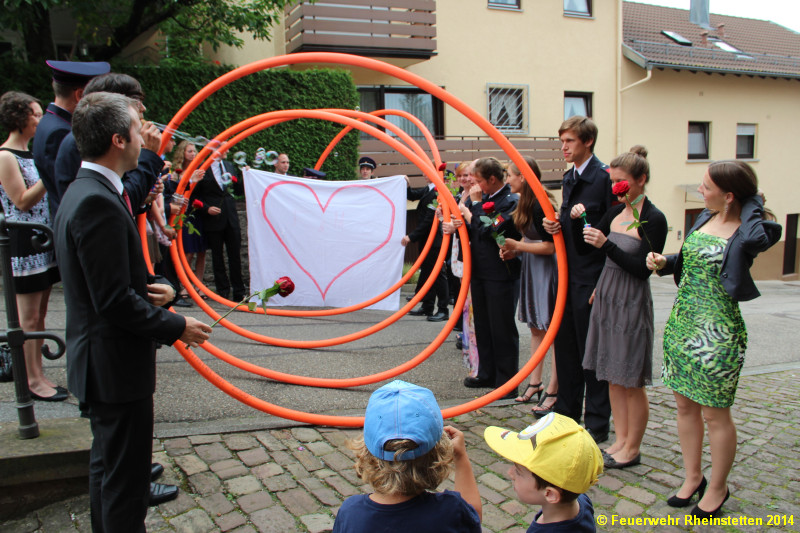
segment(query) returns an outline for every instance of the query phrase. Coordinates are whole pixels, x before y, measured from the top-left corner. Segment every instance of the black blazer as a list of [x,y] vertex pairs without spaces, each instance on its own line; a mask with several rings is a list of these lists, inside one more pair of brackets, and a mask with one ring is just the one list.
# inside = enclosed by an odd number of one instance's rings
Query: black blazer
[[[505,237],[521,241],[521,235],[514,224],[512,214],[518,204],[518,196],[510,192],[510,187],[506,184],[490,200],[487,195],[483,195],[482,201],[474,203],[468,201],[466,205],[472,213],[472,219],[468,227],[472,257],[472,276],[477,279],[511,281],[518,279],[520,275],[521,259],[517,257],[508,261],[501,260],[499,256],[499,248],[492,234],[493,231],[502,232]],[[483,209],[483,204],[490,201],[495,202],[494,211],[500,214],[503,220],[496,228],[486,227],[480,219],[485,213]]]
[[118,403],[142,399],[154,393],[156,340],[168,344],[175,342],[185,330],[185,318],[147,302],[148,275],[138,230],[122,198],[107,179],[99,173],[82,168],[65,195],[54,224],[56,256],[63,282],[67,312],[66,335],[68,387],[79,401]]
[[32,153],[41,179],[47,191],[50,210],[51,220],[54,219],[58,208],[60,195],[58,195],[54,178],[54,166],[59,147],[66,136],[71,130],[71,113],[55,105],[55,103],[50,103],[47,107],[45,113],[37,127],[33,142]]
[[[410,241],[416,243],[426,243],[430,234],[431,228],[434,223],[435,214],[435,210],[428,207],[437,197],[437,192],[436,188],[429,188],[427,186],[418,188],[407,188],[407,198],[410,200],[419,200],[418,204],[415,210],[417,217],[417,223],[415,228],[408,235]],[[441,245],[442,237],[441,225],[439,225],[432,245],[432,250],[439,250]]]
[[[667,221],[663,213],[654,206],[646,196],[641,208],[640,220],[645,223],[637,229],[641,242],[638,250],[633,255],[623,251],[615,244],[609,240],[600,248],[608,257],[627,272],[640,279],[647,279],[653,272],[646,267],[646,255],[651,251],[647,241],[648,238],[653,246],[656,253],[662,253],[665,243],[668,231]],[[615,217],[624,210],[626,204],[618,204],[610,208],[595,227],[607,236],[611,230],[611,224]],[[582,226],[579,233],[582,239]]]
[[[146,197],[152,188],[164,165],[163,160],[154,152],[143,148],[140,153],[137,168],[127,172],[122,177],[123,185],[129,196],[134,213],[143,212],[142,205]],[[58,205],[70,184],[74,181],[81,166],[81,157],[73,134],[70,132],[63,140],[56,156],[54,168],[54,178],[56,191],[55,200]]]
[[[214,177],[211,167],[209,167],[201,181],[197,183],[190,199],[200,199],[204,205],[199,210],[202,216],[203,230],[208,231],[220,231],[228,225],[239,228],[239,223],[235,199],[226,191],[222,190]],[[222,160],[224,168],[233,176],[237,177],[237,182],[232,185],[234,194],[239,195],[244,194],[243,180],[240,171],[231,163],[226,160]],[[208,207],[219,207],[222,211],[217,215],[208,215]],[[216,161],[211,165],[217,165]]]
[[[750,274],[750,268],[755,257],[775,244],[781,237],[782,227],[775,222],[763,220],[763,201],[760,196],[756,195],[745,200],[742,205],[741,224],[728,240],[724,249],[720,275],[722,285],[734,301],[748,301],[756,298],[760,295]],[[673,273],[676,285],[679,284],[682,271],[683,256],[682,251],[678,253],[668,256],[665,268],[658,271],[659,275]],[[696,223],[686,235],[687,237],[710,220],[715,212],[705,209],[698,217]]]
[[611,182],[607,166],[593,154],[590,161],[574,186],[570,183],[573,169],[568,170],[564,175],[562,194],[563,198],[559,218],[562,229],[568,261],[569,281],[585,285],[594,285],[599,277],[603,267],[605,258],[603,252],[584,241],[582,235],[583,219],[579,218],[574,220],[570,218],[570,212],[573,206],[579,203],[585,205],[588,222],[593,225],[597,224],[616,199],[611,192]]

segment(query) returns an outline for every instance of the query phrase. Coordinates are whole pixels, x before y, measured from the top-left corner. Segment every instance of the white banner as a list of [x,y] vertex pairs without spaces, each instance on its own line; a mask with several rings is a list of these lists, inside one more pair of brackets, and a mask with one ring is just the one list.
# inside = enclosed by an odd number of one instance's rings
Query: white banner
[[[403,176],[359,181],[326,181],[286,176],[252,169],[244,172],[247,211],[251,293],[270,287],[280,276],[289,276],[295,284],[295,291],[285,299],[277,296],[270,299],[269,304],[284,306],[344,307],[360,303],[384,292],[399,280],[402,275],[404,248],[400,243],[406,229],[406,182]],[[400,290],[367,308],[393,311],[399,308]]]

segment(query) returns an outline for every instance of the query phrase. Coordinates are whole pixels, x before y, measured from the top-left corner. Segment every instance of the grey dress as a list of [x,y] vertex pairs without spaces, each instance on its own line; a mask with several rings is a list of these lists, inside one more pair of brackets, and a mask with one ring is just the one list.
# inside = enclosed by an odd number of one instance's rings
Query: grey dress
[[[540,255],[529,253],[523,253],[521,257],[522,261],[520,280],[520,298],[518,310],[518,320],[527,323],[529,327],[545,331],[549,326],[553,312],[557,291],[557,278],[556,255]],[[523,242],[543,242],[542,238],[532,224],[523,232],[524,236]]]
[[[607,257],[603,270],[596,286],[595,298],[592,308],[583,367],[596,372],[597,379],[628,388],[636,388],[652,384],[653,318],[652,295],[648,279],[640,279],[627,272]],[[642,242],[633,236],[611,231],[606,237],[625,253],[635,254]]]

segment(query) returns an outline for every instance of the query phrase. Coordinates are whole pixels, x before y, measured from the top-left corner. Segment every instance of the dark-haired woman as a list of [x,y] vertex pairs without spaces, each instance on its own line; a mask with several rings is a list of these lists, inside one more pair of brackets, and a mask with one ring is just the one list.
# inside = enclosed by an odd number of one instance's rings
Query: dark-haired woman
[[[622,468],[640,464],[640,448],[649,418],[649,406],[645,386],[652,384],[652,361],[654,330],[653,306],[649,278],[652,272],[644,266],[646,257],[650,251],[662,252],[668,231],[666,217],[645,196],[645,184],[649,181],[650,173],[646,149],[637,145],[628,152],[620,155],[611,161],[609,170],[614,192],[621,203],[611,207],[594,227],[583,227],[584,242],[604,251],[607,258],[594,292],[583,367],[596,373],[598,380],[607,381],[616,437],[615,442],[603,452],[605,469]],[[572,209],[579,215],[583,207],[579,204]],[[635,226],[635,211],[642,225]]]
[[[4,129],[10,132],[8,138],[0,147],[0,200],[7,219],[51,225],[46,192],[28,148],[42,115],[42,109],[38,101],[29,95],[18,92],[7,92],[0,97],[0,121]],[[31,241],[37,230],[17,228],[9,228],[14,288],[22,329],[27,332],[45,330],[45,318],[51,286],[60,280],[53,250],[39,251],[34,248]],[[27,340],[23,347],[30,391],[34,399],[45,401],[64,401],[68,396],[66,389],[57,386],[44,376],[41,351],[44,340]]]
[[[726,481],[735,459],[737,436],[729,406],[733,403],[747,343],[747,333],[738,302],[752,300],[760,295],[754,283],[749,270],[755,257],[780,239],[781,226],[764,218],[763,197],[759,194],[756,174],[750,166],[740,161],[720,161],[710,164],[698,189],[704,198],[705,208],[687,235],[679,254],[667,257],[657,254],[649,254],[646,261],[647,267],[662,274],[673,273],[679,291],[664,331],[664,357],[662,376],[665,385],[673,390],[677,406],[678,431],[686,478],[677,493],[667,501],[673,507],[687,507],[696,493],[700,497],[691,514],[701,518],[716,516],[730,494]],[[712,468],[710,482],[706,482],[701,465],[704,426],[708,429]]]
[[[523,240],[506,239],[500,253],[502,258],[521,256],[522,268],[520,276],[520,299],[518,309],[518,319],[527,324],[531,332],[531,357],[540,345],[550,324],[555,304],[557,285],[557,275],[553,237],[543,229],[542,223],[544,212],[533,191],[517,166],[513,162],[508,165],[506,181],[512,193],[518,194],[520,198],[513,216],[515,227],[523,236]],[[551,411],[557,396],[558,384],[555,363],[551,365],[551,377],[547,387],[543,386],[542,374],[544,365],[540,363],[531,373],[527,387],[521,396],[516,398],[517,402],[527,403],[537,394],[538,404],[531,409],[536,417],[544,416]],[[537,178],[541,180],[541,172],[534,158],[526,156],[525,161]],[[557,210],[554,198],[548,193],[553,209]]]

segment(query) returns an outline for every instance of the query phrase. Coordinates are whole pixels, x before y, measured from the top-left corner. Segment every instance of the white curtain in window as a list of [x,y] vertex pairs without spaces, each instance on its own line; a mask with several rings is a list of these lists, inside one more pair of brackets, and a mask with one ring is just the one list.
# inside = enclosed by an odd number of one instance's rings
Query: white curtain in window
[[564,98],[564,118],[565,120],[573,116],[579,115],[584,116],[588,116],[588,112],[585,97],[577,97],[569,96]]
[[589,12],[588,0],[564,0],[564,11],[569,12],[580,13],[584,13],[588,14]]
[[522,129],[523,125],[521,103],[522,99],[519,90],[513,89],[509,90],[495,89],[490,94],[490,120],[492,124],[501,129]]
[[701,124],[689,124],[688,143],[688,152],[691,156],[693,154],[702,155],[707,154],[706,135],[706,128]]
[[[385,93],[385,109],[397,109],[405,111],[417,117],[426,127],[429,131],[434,132],[433,107],[432,96],[428,94],[416,93]],[[407,133],[413,137],[422,137],[422,132],[412,122],[404,118],[393,115],[388,115],[384,117],[390,122],[397,125]]]

